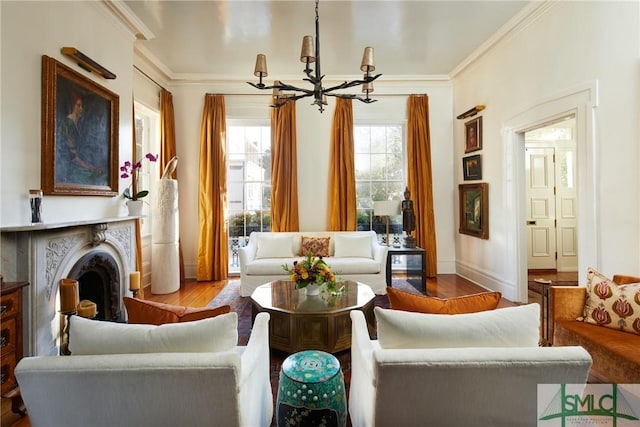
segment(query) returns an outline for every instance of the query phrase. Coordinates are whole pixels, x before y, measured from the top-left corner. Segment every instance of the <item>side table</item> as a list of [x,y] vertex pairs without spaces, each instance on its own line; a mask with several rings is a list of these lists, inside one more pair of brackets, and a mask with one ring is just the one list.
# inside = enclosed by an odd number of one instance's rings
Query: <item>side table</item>
[[418,247],[414,248],[400,247],[394,247],[390,246],[387,254],[386,273],[386,280],[388,288],[392,286],[392,257],[396,255],[419,255],[420,257],[421,291],[426,295],[428,295],[427,288],[426,265],[426,250]]
[[541,312],[542,336],[540,344],[542,346],[551,346],[551,338],[549,335],[550,331],[549,324],[549,288],[552,284],[552,280],[537,278],[533,281],[541,286],[541,296],[542,300],[541,307]]

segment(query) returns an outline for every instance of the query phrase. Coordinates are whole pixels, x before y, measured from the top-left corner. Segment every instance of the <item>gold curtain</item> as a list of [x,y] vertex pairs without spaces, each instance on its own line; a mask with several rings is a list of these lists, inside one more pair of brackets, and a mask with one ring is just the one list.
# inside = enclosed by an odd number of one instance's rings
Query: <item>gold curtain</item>
[[352,99],[336,98],[336,108],[334,113],[331,145],[329,183],[329,221],[328,230],[333,231],[354,231],[357,227],[356,194],[355,183],[354,149]]
[[[160,141],[161,149],[159,163],[159,172],[162,174],[167,164],[173,157],[177,155],[176,144],[174,111],[172,94],[168,91],[162,88],[160,94]],[[185,277],[184,270],[184,262],[181,241],[179,240],[180,283],[182,288]],[[177,180],[177,167],[169,177]]]
[[271,231],[299,231],[299,225],[297,171],[296,111],[296,102],[288,102],[279,108],[273,108],[271,112],[272,175],[271,206]]
[[228,233],[225,214],[227,200],[226,175],[226,129],[224,96],[218,95],[206,94],[201,130],[199,181],[199,202],[198,206],[200,233],[198,247],[196,277],[198,281],[225,280],[228,276]]
[[436,236],[433,201],[429,116],[428,95],[411,95],[408,100],[407,113],[408,122],[407,131],[408,187],[411,193],[411,198],[414,202],[414,206],[416,221],[416,242],[418,246],[426,250],[427,260],[426,272],[428,277],[435,277],[437,273],[437,261]]
[[[144,277],[142,269],[142,245],[141,224],[141,220],[139,217],[135,222],[135,229],[136,245],[135,249],[136,255],[136,271],[140,272],[141,277]],[[137,150],[136,143],[137,139],[136,137],[135,114],[135,107],[134,98],[132,95],[132,158],[135,158]],[[137,185],[136,174],[132,174],[132,194],[137,194]],[[141,286],[138,296],[140,299],[144,299],[144,286]]]

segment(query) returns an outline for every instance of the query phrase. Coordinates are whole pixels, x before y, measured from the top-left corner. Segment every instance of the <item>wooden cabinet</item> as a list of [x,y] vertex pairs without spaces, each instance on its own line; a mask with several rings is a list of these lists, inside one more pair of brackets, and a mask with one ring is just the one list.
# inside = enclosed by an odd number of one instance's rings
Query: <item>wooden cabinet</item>
[[3,282],[1,286],[0,309],[0,336],[1,358],[1,393],[3,397],[13,390],[17,385],[14,374],[14,370],[17,363],[23,356],[22,313],[22,289],[29,284],[26,282]]

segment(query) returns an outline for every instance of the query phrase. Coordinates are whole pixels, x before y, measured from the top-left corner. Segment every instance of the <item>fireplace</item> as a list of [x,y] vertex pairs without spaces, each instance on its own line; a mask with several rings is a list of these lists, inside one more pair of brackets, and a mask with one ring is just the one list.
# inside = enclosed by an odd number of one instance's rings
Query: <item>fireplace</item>
[[96,318],[113,321],[125,321],[122,297],[128,294],[128,274],[135,269],[136,245],[135,220],[126,216],[79,222],[9,227],[2,227],[2,270],[5,280],[28,281],[31,285],[26,289],[24,326],[25,355],[54,355],[59,353],[61,328],[60,303],[58,286],[61,278],[72,278],[78,280],[80,287],[80,298],[96,302],[98,313]]
[[122,321],[122,314],[120,308],[121,295],[120,276],[119,267],[115,259],[108,253],[101,250],[97,250],[89,252],[80,258],[76,264],[72,267],[67,277],[78,281],[80,300],[89,300],[97,304],[97,312],[95,320]]

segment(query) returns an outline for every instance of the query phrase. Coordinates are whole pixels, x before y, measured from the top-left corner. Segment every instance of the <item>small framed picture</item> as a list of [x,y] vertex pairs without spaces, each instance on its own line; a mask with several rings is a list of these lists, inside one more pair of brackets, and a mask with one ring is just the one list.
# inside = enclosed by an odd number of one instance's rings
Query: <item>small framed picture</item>
[[476,151],[482,149],[482,116],[476,118],[465,123],[465,153]]
[[482,173],[481,154],[466,157],[462,159],[463,173],[463,177],[465,181],[472,180],[482,180]]
[[488,219],[488,183],[475,183],[473,184],[459,184],[459,198],[460,222],[459,233],[477,237],[483,239],[488,239],[489,234]]

